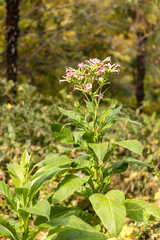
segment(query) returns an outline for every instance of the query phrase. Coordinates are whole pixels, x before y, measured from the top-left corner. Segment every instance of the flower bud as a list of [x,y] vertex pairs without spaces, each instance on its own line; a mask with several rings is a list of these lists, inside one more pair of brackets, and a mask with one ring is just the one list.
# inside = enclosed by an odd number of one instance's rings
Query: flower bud
[[75,101],[74,104],[75,107],[78,108],[80,107],[80,105],[78,101]]

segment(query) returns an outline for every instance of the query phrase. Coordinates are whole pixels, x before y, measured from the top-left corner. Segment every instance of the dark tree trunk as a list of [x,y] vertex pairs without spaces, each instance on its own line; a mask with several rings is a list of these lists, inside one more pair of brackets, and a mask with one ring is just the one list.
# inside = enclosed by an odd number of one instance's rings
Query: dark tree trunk
[[19,0],[6,0],[6,68],[7,68],[6,72],[6,76],[7,80],[13,80],[15,83],[17,79],[17,42],[19,34],[18,22],[19,20]]
[[[137,73],[136,86],[136,90],[137,106],[138,108],[142,106],[142,103],[144,99],[144,84],[145,70],[145,63],[147,47],[146,48],[147,42],[147,38],[142,34],[141,34],[138,39],[137,54]],[[142,109],[141,110],[142,112]]]

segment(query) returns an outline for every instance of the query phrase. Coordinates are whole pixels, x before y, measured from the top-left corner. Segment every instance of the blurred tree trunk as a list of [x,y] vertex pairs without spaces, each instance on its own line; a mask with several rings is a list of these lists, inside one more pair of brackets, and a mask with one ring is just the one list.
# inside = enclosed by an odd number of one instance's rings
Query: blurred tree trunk
[[[15,83],[17,79],[17,44],[19,33],[18,23],[19,19],[19,0],[6,0],[6,69],[6,76],[7,80],[13,80]],[[16,94],[16,90],[14,88],[12,92],[14,96]]]
[[[147,37],[142,33],[138,35],[137,52],[137,73],[136,86],[136,90],[137,106],[139,109],[142,105],[142,103],[144,99],[144,80],[146,67],[145,69],[145,63],[147,48]],[[140,111],[142,112],[142,108]]]

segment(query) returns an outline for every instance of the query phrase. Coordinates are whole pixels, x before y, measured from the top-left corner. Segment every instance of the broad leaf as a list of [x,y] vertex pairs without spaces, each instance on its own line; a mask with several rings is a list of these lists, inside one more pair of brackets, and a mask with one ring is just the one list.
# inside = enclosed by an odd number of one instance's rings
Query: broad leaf
[[[80,208],[72,207],[66,207],[59,205],[54,205],[56,206],[51,206],[50,217],[51,220],[55,218],[57,218],[63,216],[69,216],[74,215],[78,216],[82,211]],[[38,226],[43,223],[46,223],[47,222],[46,218],[42,217],[43,216],[38,216],[35,221],[34,224],[34,225]]]
[[77,142],[82,136],[85,132],[86,131],[78,131],[73,133],[75,141],[76,144]]
[[51,128],[53,133],[55,137],[57,137],[58,140],[64,143],[71,144],[75,143],[74,142],[73,135],[71,131],[67,128],[62,126],[63,125],[57,124],[51,124]]
[[60,227],[62,226],[66,228],[70,228],[72,229],[68,229],[63,232],[59,233],[56,239],[61,239],[72,240],[70,239],[79,240],[86,240],[92,239],[103,240],[107,239],[106,236],[101,233],[98,232],[92,227],[79,218],[73,215],[72,216],[56,218],[49,222],[45,224],[43,224],[41,225],[48,228],[51,227]]
[[21,166],[18,164],[7,164],[8,172],[13,181],[13,182],[16,187],[24,185],[23,184],[24,180],[24,176]]
[[92,162],[90,160],[90,156],[88,155],[84,155],[80,156],[78,158],[74,159],[73,165],[75,163],[78,165],[73,168],[77,169],[83,168],[89,170],[90,170],[91,166],[92,166]]
[[18,234],[16,232],[15,227],[9,224],[9,222],[5,221],[1,215],[0,218],[0,234],[1,236],[10,238],[12,240],[19,240]]
[[43,168],[39,169],[33,177],[32,176],[31,183],[32,183],[31,188],[29,195],[29,201],[32,200],[36,193],[37,193],[44,183],[52,179],[56,174],[60,172],[67,171],[68,169],[53,167],[44,166]]
[[0,194],[2,194],[4,196],[7,203],[10,209],[14,210],[12,211],[17,211],[17,199],[14,197],[13,192],[12,192],[7,184],[1,181],[0,182]]
[[89,178],[88,176],[83,178],[81,178],[75,175],[67,175],[58,186],[56,191],[53,195],[52,200],[53,203],[57,203],[62,201],[69,197],[76,191],[85,183],[89,180]]
[[124,202],[125,198],[123,192],[122,192],[118,190],[110,190],[106,195],[98,194],[99,193],[94,194],[89,198],[96,213],[99,217],[101,220],[103,224],[110,233],[117,237],[119,234],[121,230],[125,220],[126,215],[126,211],[124,206]]
[[88,143],[94,143],[94,132],[88,131],[86,131],[82,136],[83,140],[84,140]]
[[108,142],[103,142],[105,143],[90,143],[89,146],[90,147],[92,148],[98,159],[102,162],[108,150]]
[[[73,229],[68,229],[59,233],[58,234],[55,238],[51,238],[49,239],[60,240],[72,240],[70,239],[79,240],[105,240],[109,238],[109,235],[108,237],[105,235],[99,232],[86,230],[85,232],[85,230]],[[49,240],[48,238],[47,240]]]
[[58,156],[60,155],[56,154],[51,154],[53,153],[46,155],[45,159],[36,165],[40,167],[46,166],[50,166],[49,165],[53,167],[59,167],[68,165],[72,165],[71,164],[73,160],[74,159],[71,159],[65,155]]
[[78,122],[81,122],[81,117],[80,113],[68,110],[64,109],[60,107],[58,107],[59,111],[63,114]]
[[36,204],[32,207],[28,207],[22,208],[19,209],[20,213],[22,211],[24,211],[28,213],[37,215],[42,216],[48,219],[49,221],[50,219],[50,205],[47,200],[42,200],[44,201],[41,201]]
[[122,160],[119,161],[114,163],[109,167],[105,168],[103,174],[104,178],[109,175],[112,175],[116,173],[121,173],[127,170],[128,166],[128,164],[135,164],[145,167],[149,167],[153,168],[155,167],[149,164],[133,158],[131,157],[126,157],[128,156],[124,157],[123,156]]
[[127,217],[128,217],[134,220],[135,221],[145,222],[149,220],[156,220],[160,221],[160,207],[153,205],[149,204],[146,202],[142,200],[132,200],[129,199],[125,200],[125,205],[127,213]]
[[132,119],[126,118],[118,118],[118,120],[120,120],[124,122],[129,123],[136,124],[142,127],[142,123],[141,125],[139,122],[131,120]]
[[16,187],[15,189],[15,193],[20,197],[18,198],[23,199],[24,205],[26,205],[28,199],[27,199],[29,192],[31,188],[31,182],[28,182],[28,183],[21,187]]
[[113,145],[117,145],[125,148],[140,155],[142,155],[142,148],[141,143],[137,140],[126,140],[122,141],[113,143]]

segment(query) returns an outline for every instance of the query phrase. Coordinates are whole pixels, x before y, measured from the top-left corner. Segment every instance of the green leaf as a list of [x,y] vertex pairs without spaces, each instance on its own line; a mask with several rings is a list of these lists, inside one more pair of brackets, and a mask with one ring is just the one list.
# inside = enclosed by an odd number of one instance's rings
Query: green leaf
[[67,175],[58,186],[56,191],[53,195],[52,200],[53,203],[57,203],[62,201],[69,197],[70,196],[76,191],[85,183],[88,181],[89,177],[89,176],[82,178],[79,177],[75,175]]
[[20,165],[26,167],[24,166],[29,165],[30,160],[30,156],[31,157],[28,153],[26,149],[23,153],[23,154],[21,158]]
[[60,172],[66,171],[69,170],[65,168],[61,168],[46,166],[44,166],[44,167],[38,170],[32,178],[31,181],[31,189],[29,195],[29,201],[32,200],[36,193],[37,193],[44,183],[52,179],[56,174]]
[[31,182],[29,182],[22,187],[16,187],[15,189],[15,193],[20,197],[18,198],[23,199],[24,205],[26,205],[28,199],[27,199],[29,192],[31,188]]
[[71,159],[65,155],[61,155],[61,156],[57,154],[51,154],[53,153],[46,155],[45,159],[36,165],[40,167],[46,166],[50,166],[49,165],[53,167],[60,167],[65,166],[67,166],[65,165],[70,166],[73,161],[73,159]]
[[83,140],[84,140],[88,143],[94,143],[94,132],[88,131],[86,131],[82,136]]
[[72,119],[78,121],[76,122],[81,122],[81,114],[77,112],[72,111],[64,109],[60,107],[58,107],[59,111],[63,114],[71,118]]
[[[71,240],[69,239],[80,240],[87,240],[91,239],[104,240],[107,238],[103,234],[98,232],[92,227],[79,218],[73,215],[72,216],[62,217],[56,218],[45,224],[43,224],[41,225],[47,228],[52,227],[60,227],[62,226],[66,228],[72,228],[66,230],[56,237],[56,239],[66,239]],[[69,232],[67,231],[70,230]],[[78,231],[78,235],[77,233]]]
[[98,159],[102,162],[104,158],[107,153],[108,149],[108,142],[103,142],[105,143],[90,143],[89,146],[90,147],[92,148]]
[[129,123],[136,124],[142,127],[143,125],[140,123],[136,121],[134,121],[128,118],[118,118],[118,120],[120,120],[124,122]]
[[64,231],[59,233],[58,234],[54,240],[72,240],[70,239],[79,240],[105,240],[109,238],[105,235],[99,232],[86,230],[87,231],[76,229],[68,229]]
[[24,176],[21,166],[18,164],[7,164],[8,172],[13,181],[13,182],[16,187],[24,185],[23,184],[24,180]]
[[[74,215],[78,216],[82,211],[80,208],[72,207],[66,207],[59,205],[54,205],[56,206],[51,206],[50,217],[51,220],[55,218],[57,218],[61,216],[67,216]],[[34,224],[34,225],[38,226],[43,223],[47,223],[46,218],[42,217],[43,216],[38,216],[35,221]]]
[[[122,105],[120,106],[115,109],[114,110],[110,108],[106,109],[106,110],[102,115],[100,118],[99,124],[103,126],[101,126],[103,133],[104,134],[106,130],[112,126],[114,123],[115,125],[115,123],[122,108]],[[115,105],[114,106],[115,108]]]
[[137,140],[124,140],[122,141],[113,143],[113,145],[117,145],[125,148],[140,155],[142,155],[142,148],[141,143]]
[[63,125],[57,124],[51,124],[51,128],[53,133],[55,137],[57,137],[58,140],[64,143],[71,144],[75,143],[74,142],[73,135],[71,131],[67,128],[62,126]]
[[96,213],[99,217],[101,220],[103,224],[110,233],[117,237],[119,234],[121,230],[125,220],[126,215],[126,211],[124,205],[125,198],[123,192],[122,192],[118,190],[110,190],[106,195],[98,194],[99,193],[94,194],[89,198]]
[[50,205],[47,200],[42,200],[44,201],[41,201],[36,204],[32,207],[28,207],[22,208],[19,209],[20,213],[22,211],[24,211],[28,213],[37,215],[42,216],[48,219],[49,222],[50,218]]
[[5,221],[1,215],[0,217],[0,234],[1,236],[10,238],[12,240],[19,240],[19,238],[14,226],[10,225],[9,222]]
[[89,170],[90,170],[91,166],[92,166],[92,162],[90,160],[90,156],[88,155],[82,155],[84,156],[80,156],[75,159],[74,158],[74,163],[78,164],[76,165],[78,166],[73,166],[73,168],[78,169],[83,168]]
[[109,167],[105,168],[103,174],[104,178],[109,175],[112,175],[116,173],[121,173],[127,170],[128,166],[128,164],[135,164],[145,167],[149,167],[154,168],[154,166],[153,166],[148,163],[143,162],[139,160],[135,159],[134,158],[125,156],[125,157],[121,158],[123,159],[119,161],[114,163]]
[[12,192],[7,184],[1,181],[0,182],[0,194],[2,194],[4,196],[7,203],[11,210],[12,209],[13,211],[17,211],[17,199],[14,197],[13,192]]
[[134,200],[126,199],[125,201],[125,205],[127,213],[127,217],[131,218],[132,219],[135,221],[145,222],[149,220],[155,220],[160,221],[160,207],[153,205],[149,204],[146,202],[142,200]]
[[77,142],[82,136],[85,132],[86,131],[78,131],[73,133],[75,141],[76,144]]

